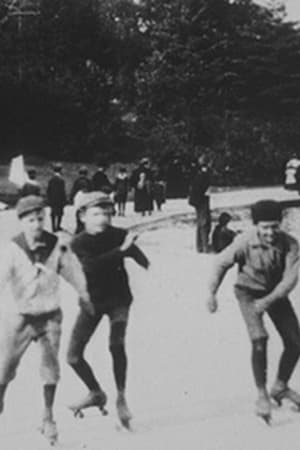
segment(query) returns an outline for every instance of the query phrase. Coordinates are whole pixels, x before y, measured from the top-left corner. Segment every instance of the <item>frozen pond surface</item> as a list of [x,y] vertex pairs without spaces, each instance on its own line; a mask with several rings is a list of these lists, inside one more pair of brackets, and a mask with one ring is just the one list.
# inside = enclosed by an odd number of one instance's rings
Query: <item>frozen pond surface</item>
[[[144,233],[140,238],[140,244],[153,262],[148,274],[132,263],[128,263],[135,300],[132,310],[127,343],[129,356],[128,400],[135,417],[133,434],[116,431],[115,391],[112,379],[110,356],[108,350],[108,325],[106,319],[93,338],[87,350],[87,355],[109,396],[109,415],[106,419],[91,409],[83,420],[73,419],[66,406],[85,393],[84,387],[64,362],[65,350],[71,327],[77,311],[75,295],[69,287],[64,286],[65,299],[64,303],[65,319],[61,354],[62,376],[57,398],[56,415],[61,437],[61,448],[104,450],[228,450],[266,450],[299,449],[300,414],[293,411],[288,403],[279,410],[274,410],[274,425],[269,429],[252,414],[255,395],[249,359],[250,348],[244,326],[232,290],[233,270],[226,279],[220,295],[220,312],[214,316],[208,315],[205,308],[205,288],[213,256],[197,255],[194,251],[194,231],[190,224],[179,224]],[[47,448],[36,430],[40,422],[41,396],[37,350],[32,344],[19,369],[18,376],[9,389],[5,414],[0,419],[0,450],[22,450]],[[271,336],[269,348],[269,382],[272,384],[282,344],[268,321],[267,326]],[[284,226],[300,239],[300,209],[289,209]],[[296,288],[292,296],[296,311],[300,313],[300,289]],[[300,391],[300,371],[298,367],[291,384]],[[247,217],[243,215],[243,221],[232,224],[237,228],[248,227]]]

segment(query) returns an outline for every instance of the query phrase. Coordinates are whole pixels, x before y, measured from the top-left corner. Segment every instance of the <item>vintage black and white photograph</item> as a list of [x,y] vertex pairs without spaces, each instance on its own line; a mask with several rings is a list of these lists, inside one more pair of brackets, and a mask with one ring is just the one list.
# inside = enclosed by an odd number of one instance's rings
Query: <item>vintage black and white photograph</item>
[[0,0],[0,450],[299,450],[300,417],[300,0]]

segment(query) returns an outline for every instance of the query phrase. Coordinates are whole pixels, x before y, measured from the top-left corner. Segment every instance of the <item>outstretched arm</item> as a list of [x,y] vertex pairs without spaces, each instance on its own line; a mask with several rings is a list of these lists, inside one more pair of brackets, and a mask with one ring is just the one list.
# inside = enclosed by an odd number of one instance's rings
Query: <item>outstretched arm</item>
[[262,312],[272,305],[275,302],[280,299],[287,297],[290,292],[294,289],[298,281],[299,267],[300,260],[299,257],[299,246],[297,242],[293,241],[287,254],[285,260],[285,268],[284,273],[281,280],[273,290],[269,294],[264,297],[259,299],[257,303],[257,308],[258,312]]
[[128,256],[134,259],[137,264],[146,269],[148,269],[150,265],[150,262],[146,255],[144,253],[137,245],[133,244],[129,249],[126,254],[126,256]]

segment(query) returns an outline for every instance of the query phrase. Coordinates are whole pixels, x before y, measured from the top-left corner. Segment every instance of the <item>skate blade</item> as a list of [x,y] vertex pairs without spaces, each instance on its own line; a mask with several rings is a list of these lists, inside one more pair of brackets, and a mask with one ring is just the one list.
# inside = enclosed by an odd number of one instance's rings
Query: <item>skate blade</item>
[[134,431],[130,422],[131,421],[121,421],[116,424],[116,430],[121,433],[133,433]]
[[299,413],[300,411],[300,405],[298,404],[293,404],[292,402],[291,409],[292,411],[296,413]]
[[69,408],[70,410],[73,414],[75,418],[83,419],[84,418],[84,414],[81,409],[70,407]]
[[[75,418],[83,419],[85,417],[83,412],[82,409],[70,407],[69,409],[70,409],[73,414]],[[107,409],[104,407],[99,407],[99,410],[103,416],[107,416],[109,414]]]
[[49,440],[48,441],[48,442],[51,447],[55,447],[58,446],[59,442],[58,444],[58,439],[51,439]]
[[121,419],[120,417],[120,421],[122,428],[128,431],[134,431],[132,430],[131,421],[133,419],[129,418],[123,418]]
[[276,406],[276,407],[280,408],[282,405],[282,399],[280,399],[272,397],[272,400]]
[[271,426],[272,422],[272,420],[271,415],[267,414],[258,414],[258,417],[263,420],[263,421],[266,425]]
[[129,420],[125,420],[123,421],[122,422],[122,426],[129,431],[131,431],[131,424]]
[[58,436],[48,437],[46,436],[44,428],[41,426],[40,428],[39,426],[39,431],[43,437],[44,437],[46,441],[50,446],[50,447],[54,447],[58,445],[59,444],[58,440]]
[[104,407],[99,407],[99,409],[102,415],[104,416],[108,416],[109,414],[108,410]]

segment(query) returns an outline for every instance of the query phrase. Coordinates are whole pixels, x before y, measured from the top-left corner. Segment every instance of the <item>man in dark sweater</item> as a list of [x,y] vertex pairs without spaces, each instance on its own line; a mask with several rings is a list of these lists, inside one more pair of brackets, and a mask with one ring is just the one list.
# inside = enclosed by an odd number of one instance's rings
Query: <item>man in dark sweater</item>
[[52,231],[56,232],[61,230],[61,224],[65,207],[67,203],[67,198],[66,191],[65,182],[62,176],[62,169],[63,169],[61,164],[56,164],[53,169],[54,173],[52,177],[49,181],[47,189],[47,200],[51,210]]
[[108,195],[98,192],[91,192],[83,195],[78,206],[85,230],[74,238],[72,244],[72,249],[81,262],[87,279],[89,293],[95,308],[95,316],[80,311],[73,329],[67,357],[69,363],[88,388],[89,392],[88,396],[80,402],[71,406],[75,415],[80,414],[82,409],[93,406],[97,407],[105,413],[104,407],[107,400],[106,396],[83,355],[85,348],[104,315],[108,315],[110,322],[110,340],[109,347],[113,361],[113,368],[116,385],[118,391],[117,404],[117,410],[121,422],[126,428],[130,426],[131,415],[127,405],[125,395],[127,364],[127,358],[125,348],[125,338],[130,306],[133,299],[128,280],[128,276],[124,264],[124,259],[128,257],[132,258],[140,265],[146,269],[149,267],[149,262],[145,255],[135,244],[136,236],[127,233],[124,229],[116,228],[111,225],[111,220],[114,210],[113,203]]
[[112,185],[108,177],[105,172],[106,166],[105,168],[105,164],[101,161],[99,161],[97,165],[97,170],[94,174],[92,178],[92,190],[95,191],[99,191],[107,193],[111,193],[112,191]]
[[90,192],[91,190],[91,181],[88,175],[88,171],[87,167],[83,166],[79,168],[79,175],[75,180],[72,187],[70,195],[70,200],[72,204],[76,195],[79,191],[84,192]]
[[207,192],[210,186],[210,175],[208,166],[204,163],[204,159],[200,156],[198,163],[197,171],[191,183],[190,187],[189,204],[195,208],[196,214],[196,248],[198,252],[209,253],[209,236],[211,225],[211,218],[209,200],[209,196]]

